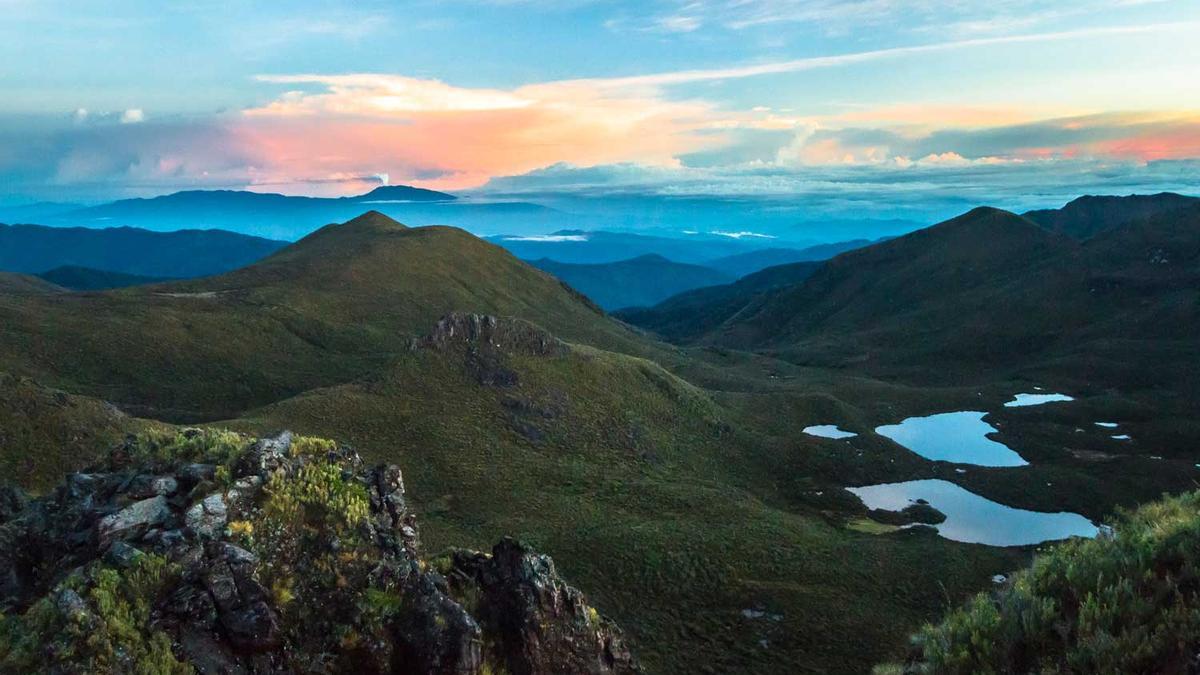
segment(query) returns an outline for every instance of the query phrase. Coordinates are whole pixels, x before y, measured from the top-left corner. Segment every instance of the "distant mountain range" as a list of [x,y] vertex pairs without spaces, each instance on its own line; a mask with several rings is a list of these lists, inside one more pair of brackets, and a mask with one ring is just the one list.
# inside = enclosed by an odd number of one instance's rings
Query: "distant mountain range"
[[98,271],[160,278],[177,277],[197,277],[228,271],[254,262],[285,246],[286,242],[266,239],[217,230],[186,230],[171,232],[158,232],[126,227],[102,229],[51,227],[35,225],[0,225],[0,270],[36,274],[64,267],[80,267]]
[[678,293],[699,287],[716,285],[731,282],[733,277],[706,266],[677,263],[655,254],[649,254],[627,260],[600,264],[585,264],[565,263],[543,258],[529,263],[556,276],[607,310],[629,307],[652,305]]
[[39,278],[68,290],[81,291],[104,290],[171,281],[172,277],[157,277],[108,271],[76,266],[63,266],[35,275]]
[[349,219],[369,208],[385,212],[412,225],[450,224],[478,231],[546,231],[562,224],[566,214],[532,203],[463,200],[450,194],[406,186],[382,186],[362,195],[337,198],[320,198],[240,191],[186,191],[145,199],[126,199],[95,206],[41,204],[18,207],[0,208],[0,222],[36,222],[47,225],[97,228],[124,226],[160,231],[187,229],[220,229],[275,239],[295,240],[324,225]]

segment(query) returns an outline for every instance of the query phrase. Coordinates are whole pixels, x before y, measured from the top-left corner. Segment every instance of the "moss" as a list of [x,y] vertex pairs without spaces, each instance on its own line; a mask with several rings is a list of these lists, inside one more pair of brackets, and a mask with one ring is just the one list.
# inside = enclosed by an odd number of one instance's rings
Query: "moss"
[[[135,673],[139,675],[180,675],[192,673],[194,669],[174,658],[170,636],[151,627],[151,609],[178,573],[177,567],[160,556],[147,554],[139,557],[128,569],[120,570],[98,565],[65,581],[52,593],[35,604],[22,615],[5,617],[0,623],[0,672],[39,672],[50,671],[109,673]],[[60,602],[56,604],[55,599],[68,596],[78,598],[78,603]]]

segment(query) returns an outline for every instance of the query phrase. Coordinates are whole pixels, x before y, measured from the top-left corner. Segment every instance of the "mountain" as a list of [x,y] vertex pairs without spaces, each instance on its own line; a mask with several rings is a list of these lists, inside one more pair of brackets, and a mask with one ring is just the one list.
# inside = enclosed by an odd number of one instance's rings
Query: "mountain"
[[614,313],[619,318],[673,342],[687,342],[700,336],[734,317],[764,293],[800,283],[809,277],[823,264],[819,261],[788,264],[770,267],[746,276],[733,283],[690,290],[671,297],[651,307],[630,308]]
[[1156,195],[1104,196],[1083,196],[1072,201],[1062,208],[1026,212],[1025,217],[1053,231],[1063,233],[1079,239],[1085,239],[1128,223],[1142,220],[1195,206],[1200,203],[1200,198],[1189,197],[1171,193],[1161,193]]
[[[1158,400],[1161,410],[1200,398],[1196,380],[1200,351],[1192,336],[1200,332],[1200,304],[1195,293],[1200,279],[1200,205],[1181,211],[1172,211],[1105,230],[1083,242],[1048,230],[1022,217],[994,209],[979,209],[931,228],[833,258],[801,285],[776,290],[699,340],[731,347],[769,349],[794,360],[926,381],[998,376],[1015,372],[1070,379],[1087,387],[1115,386],[1127,391],[1151,391],[1164,386],[1179,397],[1171,404]],[[1175,441],[1199,431],[1183,424]]]
[[607,310],[638,306],[652,305],[675,294],[698,287],[717,285],[729,282],[731,277],[708,267],[673,262],[659,255],[650,254],[626,260],[599,264],[581,264],[563,263],[545,258],[533,261],[530,264],[557,277],[585,295]]
[[802,248],[769,248],[732,255],[708,261],[707,265],[739,278],[766,268],[800,262],[826,260],[844,252],[867,246],[873,242],[863,239],[824,244]]
[[329,223],[345,221],[362,213],[365,208],[372,208],[415,225],[455,224],[460,227],[486,232],[505,231],[542,231],[563,225],[566,215],[552,209],[525,202],[460,199],[450,194],[406,186],[382,186],[362,195],[336,198],[304,197],[232,190],[186,191],[149,198],[126,199],[99,205],[47,214],[37,219],[44,224],[58,226],[110,227],[123,226],[162,231],[186,229],[220,229],[275,239],[296,240]]
[[490,241],[507,249],[523,260],[547,259],[565,263],[582,264],[595,264],[617,262],[646,255],[657,255],[680,263],[704,265],[710,260],[761,249],[774,240],[751,238],[737,239],[719,236],[701,236],[673,237],[626,232],[572,230],[561,230],[549,235],[497,235],[486,237]]
[[352,201],[361,203],[368,202],[397,201],[402,202],[434,202],[453,201],[459,198],[451,194],[409,186],[397,185],[395,186],[383,186],[376,188],[365,194],[342,198]]
[[217,230],[188,230],[164,233],[125,227],[102,229],[49,227],[37,225],[0,225],[0,270],[37,274],[61,267],[83,267],[117,273],[154,277],[199,277],[228,271],[254,262],[283,247],[287,243]]
[[641,672],[618,627],[561,578],[552,559],[507,537],[486,552],[458,548],[431,559],[420,547],[417,517],[406,500],[404,477],[396,465],[367,466],[353,450],[328,440],[284,434],[256,440],[221,430],[157,431],[134,436],[86,473],[71,473],[50,496],[33,499],[7,486],[0,495],[0,607],[3,611],[0,670],[7,672],[163,673],[226,672],[384,672],[461,674],[586,672],[601,675],[631,675]]
[[35,376],[50,384],[81,393],[99,395],[131,410],[171,419],[208,419],[225,417],[306,389],[354,379],[404,348],[406,337],[422,333],[448,311],[465,310],[528,318],[566,337],[605,347],[640,352],[648,345],[561,282],[462,230],[445,227],[408,228],[379,213],[370,212],[344,224],[328,226],[256,263],[223,275],[159,285],[134,287],[101,293],[0,297],[0,370]]
[[[268,438],[283,428],[352,443],[366,466],[404,464],[407,502],[422,514],[420,536],[427,551],[465,546],[485,550],[509,534],[553,552],[562,575],[588,590],[596,608],[620,623],[649,672],[794,672],[808,669],[857,673],[901,650],[908,631],[1026,558],[1024,551],[959,544],[915,529],[880,536],[857,528],[867,510],[840,486],[929,468],[912,454],[869,440],[860,456],[795,433],[795,420],[856,408],[808,391],[756,390],[745,384],[781,362],[751,356],[728,377],[705,357],[661,345],[613,320],[559,281],[460,229],[407,227],[371,212],[341,225],[330,225],[252,266],[216,277],[95,293],[0,297],[0,367],[68,392],[65,406],[57,394],[15,396],[10,418],[52,458],[11,450],[11,457],[49,467],[6,476],[45,489],[47,474],[67,468],[87,471],[71,484],[104,488],[88,518],[116,515],[134,502],[124,490],[177,475],[176,463],[204,463],[208,447],[195,432],[150,443],[136,453],[154,463],[86,468],[100,453],[61,440],[73,436],[53,425],[84,424],[110,400],[127,412],[168,420],[208,420],[209,424]],[[236,464],[168,501],[163,520],[183,518],[217,490],[237,489]],[[311,615],[314,587],[275,577],[267,607]],[[376,633],[325,626],[310,633],[339,639],[328,654],[370,640]],[[268,542],[275,526],[238,515],[229,532]],[[48,542],[79,539],[73,518],[42,529]],[[367,538],[339,537],[340,550],[381,561],[374,550],[356,548]],[[353,598],[315,605],[336,619],[359,605]],[[699,388],[673,370],[706,368],[712,389]],[[358,556],[348,554],[346,579],[345,592],[357,592]],[[244,446],[218,434],[217,457],[230,458]],[[174,626],[151,620],[121,634],[138,636]],[[84,576],[77,591],[90,612],[94,577]],[[370,480],[351,467],[311,476]],[[201,527],[222,508],[215,500],[192,518]],[[124,416],[96,433],[117,433],[136,420]],[[38,629],[6,612],[4,628]],[[130,546],[156,552],[140,533]],[[434,569],[458,573],[437,559],[424,561]],[[164,545],[191,547],[170,534]],[[63,564],[92,564],[88,555]],[[76,553],[92,553],[90,538]],[[38,632],[33,640],[59,644]],[[287,562],[308,565],[303,554]]]
[[172,280],[166,277],[154,277],[99,270],[84,267],[70,266],[63,266],[38,274],[39,278],[66,289],[78,291],[103,290],[156,283]]

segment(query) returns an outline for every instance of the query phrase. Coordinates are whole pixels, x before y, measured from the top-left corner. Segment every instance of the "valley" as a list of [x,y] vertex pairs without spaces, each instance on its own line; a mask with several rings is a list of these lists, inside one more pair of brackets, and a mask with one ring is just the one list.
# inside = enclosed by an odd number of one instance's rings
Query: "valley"
[[511,535],[553,554],[561,572],[621,627],[648,672],[858,672],[905,657],[909,635],[1066,536],[1091,536],[1120,509],[1192,489],[1200,475],[1192,449],[1200,431],[1194,415],[1197,311],[1197,212],[1191,202],[1146,216],[1144,207],[1080,241],[1001,210],[979,210],[931,228],[817,261],[793,262],[610,316],[576,288],[455,227],[406,227],[377,211],[327,226],[247,266],[212,276],[77,293],[25,276],[0,276],[1,462],[26,490],[46,490],[63,471],[85,467],[125,433],[188,423],[264,436],[286,429],[351,444],[367,462],[402,464],[426,550],[485,546]]

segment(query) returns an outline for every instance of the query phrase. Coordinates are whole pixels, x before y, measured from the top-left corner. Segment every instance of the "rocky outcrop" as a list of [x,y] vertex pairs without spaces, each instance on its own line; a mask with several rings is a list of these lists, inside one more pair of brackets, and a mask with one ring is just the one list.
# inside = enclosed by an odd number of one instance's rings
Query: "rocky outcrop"
[[559,356],[568,352],[568,346],[545,330],[531,323],[514,318],[456,312],[452,312],[441,319],[429,335],[413,340],[412,347],[442,349],[457,344],[491,349],[534,356]]
[[408,508],[402,474],[396,466],[367,467],[352,450],[325,441],[286,434],[256,441],[225,432],[190,430],[179,435],[131,439],[103,465],[69,476],[52,494],[32,500],[13,490],[0,491],[0,606],[7,617],[0,625],[0,672],[162,672],[249,673],[326,672],[548,675],[552,673],[635,673],[638,669],[618,629],[559,577],[551,560],[510,539],[500,542],[490,554],[458,550],[429,563],[421,558],[415,516]]

